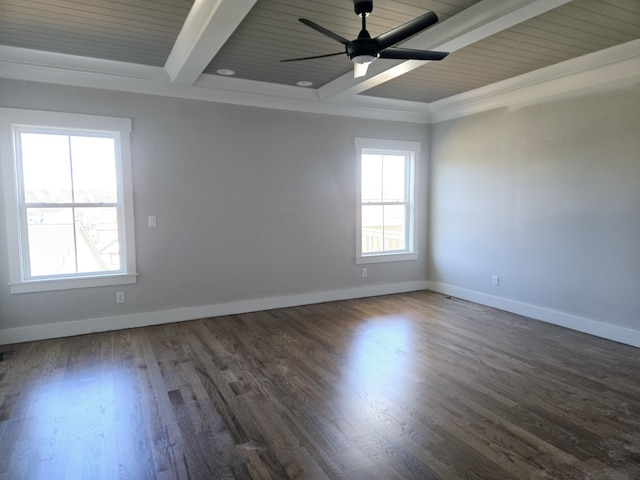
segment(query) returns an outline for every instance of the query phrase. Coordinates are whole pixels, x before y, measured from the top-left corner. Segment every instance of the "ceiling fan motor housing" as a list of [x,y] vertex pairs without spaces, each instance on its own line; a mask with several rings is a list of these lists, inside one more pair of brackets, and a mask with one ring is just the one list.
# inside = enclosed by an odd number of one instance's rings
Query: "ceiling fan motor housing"
[[380,53],[380,49],[375,39],[367,38],[359,38],[349,43],[346,47],[346,52],[350,59],[358,63],[367,63],[372,61],[379,57]]

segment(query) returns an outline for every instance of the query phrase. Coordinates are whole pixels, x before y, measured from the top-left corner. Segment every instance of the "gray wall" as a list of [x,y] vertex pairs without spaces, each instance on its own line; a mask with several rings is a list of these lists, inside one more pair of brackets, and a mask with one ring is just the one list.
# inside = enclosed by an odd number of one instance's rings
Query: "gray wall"
[[[503,109],[432,125],[429,149],[427,126],[285,112],[0,79],[0,106],[119,116],[133,118],[132,146],[139,282],[135,285],[16,295],[9,294],[6,254],[0,255],[0,330],[87,319],[372,285],[426,280],[496,298],[510,300],[640,331],[640,87],[559,98],[518,109]],[[363,280],[354,261],[355,162],[353,140],[357,135],[422,141],[432,160],[428,179],[425,152],[420,164],[420,257],[419,261],[368,265],[369,277]],[[127,304],[115,305],[115,291],[126,290]],[[0,252],[6,252],[4,222],[0,222]],[[150,230],[146,225],[147,215],[157,215],[158,227]],[[500,287],[490,286],[493,273],[501,276]]]
[[[640,85],[632,88],[559,98],[518,109],[503,109],[431,125],[430,257],[429,262],[430,279],[436,284],[448,285],[640,331]],[[491,286],[492,274],[500,275],[500,287]]]
[[[4,221],[0,222],[0,330],[11,328],[238,301],[362,286],[368,284],[424,281],[428,275],[424,253],[418,261],[368,265],[368,279],[361,278],[361,268],[354,263],[355,235],[355,162],[354,137],[359,136],[421,141],[427,152],[427,128],[422,125],[365,120],[223,105],[150,96],[4,80],[0,78],[0,106],[117,116],[133,119],[132,149],[138,278],[136,285],[13,295],[9,294]],[[427,158],[420,158],[420,204],[426,204]],[[426,248],[426,220],[419,223],[422,253]],[[126,305],[115,304],[115,291],[126,291]],[[147,228],[148,215],[157,215],[158,228]]]

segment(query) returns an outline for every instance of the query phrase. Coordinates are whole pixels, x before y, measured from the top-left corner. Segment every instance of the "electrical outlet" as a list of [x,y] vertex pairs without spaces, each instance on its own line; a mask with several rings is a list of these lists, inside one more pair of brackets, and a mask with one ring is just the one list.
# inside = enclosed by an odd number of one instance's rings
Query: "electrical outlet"
[[492,278],[492,286],[498,287],[500,283],[500,277],[497,275],[493,275]]
[[116,302],[119,304],[124,304],[125,302],[125,292],[117,292],[116,295]]
[[362,270],[361,274],[362,278],[367,278],[368,274],[367,268],[362,268]]

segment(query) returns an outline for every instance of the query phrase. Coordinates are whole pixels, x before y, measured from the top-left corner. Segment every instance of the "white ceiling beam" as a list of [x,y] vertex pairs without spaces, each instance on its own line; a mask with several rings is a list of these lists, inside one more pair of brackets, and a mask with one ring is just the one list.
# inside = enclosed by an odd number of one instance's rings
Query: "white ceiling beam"
[[185,85],[192,85],[249,12],[258,0],[196,0],[168,57],[164,67],[173,83]]
[[[404,43],[401,47],[453,52],[550,10],[567,3],[572,0],[483,0],[441,23],[437,24]],[[343,101],[347,97],[351,97],[396,78],[429,62],[412,60],[391,62],[387,60],[371,63],[367,76],[355,79],[352,73],[346,74],[325,85],[318,90],[320,98],[327,101]]]

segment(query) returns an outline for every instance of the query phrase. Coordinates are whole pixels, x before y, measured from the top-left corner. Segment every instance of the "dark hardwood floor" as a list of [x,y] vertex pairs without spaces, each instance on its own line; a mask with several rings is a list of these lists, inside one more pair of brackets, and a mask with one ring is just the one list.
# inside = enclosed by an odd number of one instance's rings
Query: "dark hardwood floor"
[[640,350],[430,292],[413,293],[322,304],[0,347],[5,354],[0,364],[0,478],[5,479],[386,479],[466,479],[609,480],[640,479]]

